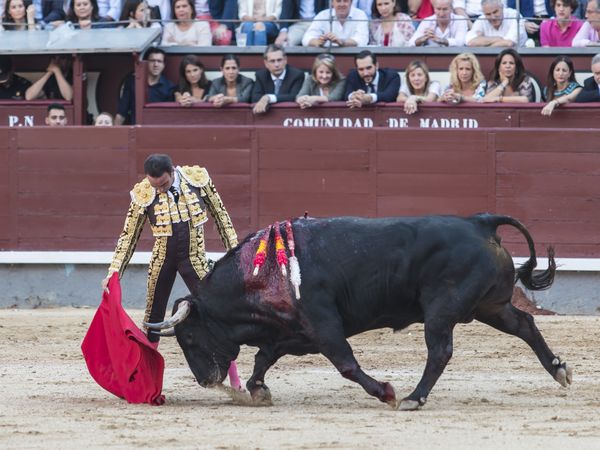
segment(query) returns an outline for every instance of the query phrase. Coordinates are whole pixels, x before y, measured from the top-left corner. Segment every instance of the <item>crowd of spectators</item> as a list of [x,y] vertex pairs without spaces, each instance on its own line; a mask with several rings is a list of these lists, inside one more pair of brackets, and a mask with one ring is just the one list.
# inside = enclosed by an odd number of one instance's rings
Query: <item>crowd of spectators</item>
[[160,46],[174,46],[205,47],[215,45],[267,45],[273,43],[282,46],[340,47],[389,46],[394,47],[417,46],[496,46],[500,47],[543,46],[577,47],[600,44],[600,0],[456,0],[145,0],[0,0],[2,15],[2,29],[6,31],[21,31],[56,28],[68,22],[78,29],[117,27],[132,28],[154,27],[161,29]]
[[[533,81],[527,72],[522,58],[515,48],[505,48],[497,55],[489,78],[484,76],[477,58],[473,53],[465,52],[454,57],[448,66],[449,82],[444,86],[432,78],[425,62],[415,59],[406,65],[403,84],[397,69],[380,67],[375,53],[364,49],[354,56],[355,67],[344,76],[336,65],[335,56],[327,52],[317,55],[309,74],[288,64],[285,48],[271,43],[263,54],[264,68],[256,71],[253,80],[241,74],[239,58],[233,54],[223,55],[220,65],[221,76],[212,80],[208,79],[204,66],[197,55],[187,55],[182,58],[179,67],[179,79],[176,84],[165,78],[166,54],[161,48],[153,47],[146,52],[148,103],[174,102],[183,107],[203,104],[221,107],[234,103],[252,103],[254,114],[266,114],[272,104],[284,102],[296,102],[302,110],[328,102],[344,102],[348,108],[358,108],[379,102],[401,102],[406,115],[416,113],[421,103],[441,102],[450,104],[471,103],[527,103],[535,101]],[[73,95],[71,66],[68,56],[51,56],[45,73],[34,83],[14,74],[11,56],[0,55],[0,99],[23,100],[34,99],[71,100]],[[591,60],[592,76],[585,80],[583,86],[576,81],[573,61],[567,55],[558,55],[549,67],[541,98],[545,103],[540,112],[548,117],[558,106],[573,102],[600,102],[600,53]],[[93,122],[98,126],[135,124],[135,87],[134,74],[130,74],[125,80],[115,117],[107,112],[100,113]]]
[[[405,83],[402,83],[397,69],[379,67],[376,54],[365,49],[354,56],[355,66],[345,77],[336,66],[334,54],[320,53],[315,59],[309,74],[287,64],[287,56],[283,47],[272,44],[264,52],[264,68],[255,72],[255,81],[240,74],[240,65],[237,56],[230,54],[223,57],[220,65],[222,76],[211,82],[206,78],[204,67],[194,54],[181,58],[179,85],[168,82],[161,73],[165,63],[165,53],[160,49],[153,49],[148,53],[149,69],[148,73],[149,101],[175,101],[184,106],[205,102],[220,107],[233,103],[253,103],[254,114],[265,114],[272,104],[295,101],[303,110],[328,102],[345,102],[349,108],[358,108],[379,102],[400,102],[407,114],[417,113],[419,103],[440,102],[454,104],[474,102],[483,103],[526,103],[534,101],[533,81],[526,71],[522,58],[514,48],[505,48],[497,56],[489,78],[484,77],[476,56],[471,53],[462,53],[453,58],[448,69],[451,81],[445,87],[431,78],[427,65],[421,60],[413,60],[405,68]],[[592,76],[581,86],[576,82],[573,64],[568,56],[558,55],[550,66],[542,97],[545,103],[541,111],[542,115],[551,115],[555,108],[570,102],[590,102],[600,100],[600,54],[592,59]],[[125,123],[120,119],[129,113],[129,123],[135,123],[133,112],[133,86],[123,92],[115,124]]]
[[[222,76],[210,81],[198,56],[189,54],[181,59],[178,80],[168,80],[163,73],[166,66],[166,53],[156,46],[145,53],[147,64],[148,102],[175,102],[184,108],[207,102],[218,108],[233,103],[252,103],[255,114],[265,114],[273,103],[295,101],[303,110],[329,101],[343,101],[352,109],[378,102],[401,102],[407,115],[417,112],[420,102],[441,102],[455,104],[466,102],[531,102],[534,98],[533,85],[517,49],[535,42],[543,46],[586,46],[599,44],[600,0],[543,0],[341,0],[123,0],[1,0],[2,30],[6,32],[56,28],[67,22],[80,29],[117,27],[132,28],[154,27],[161,29],[160,46],[203,47],[234,43],[242,37],[246,45],[266,45],[264,68],[256,72],[253,80],[241,74],[239,59],[233,53],[223,56],[220,67]],[[355,68],[345,76],[336,68],[335,57],[325,50],[334,47],[367,47],[462,47],[449,66],[450,83],[445,87],[431,78],[427,65],[416,58],[405,67],[405,82],[401,83],[397,68],[379,68],[375,51],[364,50],[355,55]],[[0,56],[0,99],[42,99],[71,101],[73,97],[71,59],[64,56],[51,56],[44,74],[33,83],[14,74],[10,57]],[[549,69],[542,97],[546,103],[541,113],[548,116],[560,105],[574,101],[599,101],[600,61],[597,56],[592,63],[593,76],[581,87],[575,79],[573,64],[567,56],[558,56]],[[124,80],[115,117],[105,112],[96,117],[96,126],[135,124],[135,79],[132,73]],[[325,48],[316,59],[309,74],[287,64],[286,47],[300,45]],[[486,79],[475,56],[464,49],[483,46],[501,47],[492,72]]]

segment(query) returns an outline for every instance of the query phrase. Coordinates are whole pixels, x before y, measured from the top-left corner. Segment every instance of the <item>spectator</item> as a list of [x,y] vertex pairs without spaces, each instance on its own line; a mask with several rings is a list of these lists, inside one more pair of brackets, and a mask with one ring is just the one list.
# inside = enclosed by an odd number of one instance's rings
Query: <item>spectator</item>
[[228,54],[222,57],[220,68],[223,77],[214,80],[209,88],[208,99],[214,106],[221,107],[233,103],[249,103],[251,99],[253,81],[249,78],[240,74],[240,65],[238,55]]
[[63,0],[33,0],[32,4],[35,6],[35,21],[39,28],[44,28],[48,25],[54,25],[62,23],[66,16],[65,11],[63,6],[64,4]]
[[44,75],[30,86],[27,90],[25,96],[26,100],[33,100],[43,98],[50,99],[71,101],[73,97],[72,78],[72,62],[70,57],[65,55],[59,56],[52,56],[48,66]]
[[289,102],[294,101],[303,83],[305,76],[303,71],[287,65],[287,58],[285,52],[282,47],[272,44],[267,47],[263,57],[264,59],[265,69],[258,70],[255,75],[255,82],[252,93],[252,102],[256,103],[253,109],[254,114],[261,114],[266,112],[270,104],[280,102]]
[[475,22],[466,36],[466,45],[474,47],[505,47],[524,46],[527,39],[527,35],[523,23],[519,21],[520,14],[513,9],[504,7],[501,0],[482,0],[481,5],[483,13]]
[[[150,48],[146,53],[145,58],[148,64],[147,78],[148,92],[148,103],[173,101],[174,84],[161,74],[165,67],[165,53],[162,49],[156,48]],[[118,104],[118,112],[115,118],[115,125],[122,125],[126,122],[132,124],[136,124],[135,109],[135,79],[132,73],[126,79],[124,84],[123,91]]]
[[97,115],[97,116],[94,122],[94,126],[103,127],[113,126],[114,124],[113,116],[110,113],[106,112],[102,112]]
[[434,15],[428,17],[420,23],[415,33],[409,42],[409,46],[464,46],[467,29],[466,21],[452,12],[452,0],[432,0],[434,11]]
[[495,61],[491,79],[488,83],[487,92],[483,101],[487,103],[492,102],[525,103],[534,101],[534,94],[532,82],[529,76],[527,76],[521,57],[516,50],[510,48],[504,50],[497,56]]
[[573,15],[578,5],[578,0],[552,0],[552,5],[555,11],[556,17],[542,22],[540,29],[540,42],[543,47],[571,47],[573,39],[584,23]]
[[165,25],[161,45],[164,46],[171,46],[175,45],[184,46],[201,46],[206,47],[212,45],[212,36],[209,24],[205,21],[193,21],[196,16],[195,6],[192,0],[173,0],[172,5],[172,18],[175,22],[170,22]]
[[592,59],[591,64],[591,69],[593,76],[586,79],[584,82],[583,88],[574,101],[579,103],[594,102],[600,102],[600,54],[596,54]]
[[222,22],[232,34],[236,26],[236,22],[238,18],[238,0],[208,0],[210,13],[213,19],[224,22]]
[[445,90],[439,100],[447,103],[457,104],[463,102],[480,102],[485,95],[487,84],[480,68],[480,65],[475,55],[471,53],[461,53],[454,58],[451,63],[449,68],[450,78],[450,84]]
[[247,45],[265,45],[273,43],[279,32],[276,22],[279,18],[282,8],[282,0],[238,0],[239,10],[238,14],[241,21],[240,32],[247,34]]
[[415,31],[410,17],[406,14],[401,12],[399,0],[374,0],[372,4],[372,10],[371,14],[373,19],[370,23],[370,45],[389,47],[399,47],[406,46],[413,35]]
[[454,13],[460,16],[464,17],[467,24],[468,29],[470,29],[473,23],[477,18],[483,14],[481,7],[481,0],[454,0],[453,4],[454,8]]
[[26,91],[32,84],[26,79],[14,74],[12,60],[10,56],[6,55],[0,55],[0,100],[24,100]]
[[406,84],[401,87],[396,101],[400,102],[404,101],[404,110],[406,114],[412,114],[418,112],[418,103],[429,102],[436,101],[441,94],[441,87],[439,82],[430,80],[429,70],[427,66],[423,61],[415,60],[408,64],[405,72]]
[[121,15],[122,8],[122,4],[121,0],[98,0],[98,13],[100,17],[107,21],[115,21],[119,19]]
[[544,20],[554,16],[555,12],[551,3],[556,0],[507,0],[506,6],[513,9],[518,10],[522,17],[528,18],[523,23],[528,37],[534,40],[538,46],[540,43],[540,24]]
[[9,30],[36,30],[36,23],[35,19],[36,11],[35,7],[31,2],[31,0],[5,0],[5,6],[2,21],[3,25],[0,24],[0,29]]
[[335,59],[333,55],[327,54],[321,54],[316,57],[311,70],[311,76],[306,78],[296,100],[301,109],[306,109],[325,102],[334,101],[342,101],[345,89],[345,82],[335,64]]
[[[368,16],[361,10],[351,6],[351,0],[332,0],[332,9],[324,10],[318,13],[306,32],[301,42],[305,46],[321,47],[328,46],[350,47],[357,46],[361,47],[367,45],[369,40]],[[333,22],[329,22],[329,17],[333,17]]]
[[70,21],[77,28],[81,29],[106,28],[111,26],[106,19],[100,17],[99,13],[97,0],[70,0],[68,13],[67,14],[67,21]]
[[412,18],[419,21],[425,19],[433,14],[433,8],[431,0],[413,0],[409,1],[409,5],[411,13]]
[[203,20],[208,22],[214,45],[230,45],[232,40],[233,32],[233,27],[228,28],[227,24],[222,24],[215,20],[211,7],[215,6],[216,4],[221,3],[222,5],[219,9],[224,10],[226,6],[228,10],[231,8],[231,3],[235,3],[235,13],[228,18],[233,19],[237,19],[237,0],[216,0],[211,1],[207,0],[195,0],[196,20]]
[[[302,44],[302,38],[309,27],[316,14],[324,10],[329,8],[329,0],[283,0],[282,3],[280,30],[275,42],[278,45],[283,46],[287,45],[292,46],[298,46]],[[302,20],[298,22],[288,22],[292,20]]]
[[181,61],[179,68],[179,84],[177,89],[174,94],[175,100],[179,105],[189,107],[196,103],[204,101],[206,95],[211,84],[206,77],[204,66],[196,55],[186,55]]
[[544,98],[549,102],[542,108],[541,115],[550,116],[555,108],[575,100],[582,88],[576,81],[573,63],[571,59],[567,56],[559,55],[554,60],[549,69],[546,86],[544,89]]
[[148,7],[146,0],[126,0],[122,10],[120,18],[119,17],[120,26],[130,28],[160,27],[159,21],[160,17],[155,13],[156,9]]
[[47,106],[47,114],[45,120],[46,126],[67,126],[67,120],[63,104],[53,103]]
[[351,70],[348,75],[346,81],[346,88],[344,97],[347,101],[347,105],[351,108],[360,108],[365,105],[372,104],[379,102],[394,102],[400,86],[400,78],[396,70],[386,68],[380,69],[377,60],[376,55],[367,50],[363,50],[354,57],[356,68]]
[[597,45],[600,41],[599,37],[600,25],[600,17],[599,0],[589,0],[586,9],[586,22],[581,27],[573,39],[572,44],[573,47],[584,47],[590,45]]

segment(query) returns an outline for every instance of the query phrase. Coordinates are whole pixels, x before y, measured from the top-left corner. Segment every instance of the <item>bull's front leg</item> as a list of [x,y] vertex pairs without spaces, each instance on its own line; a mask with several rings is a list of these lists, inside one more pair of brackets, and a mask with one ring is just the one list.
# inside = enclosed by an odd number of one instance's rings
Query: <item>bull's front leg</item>
[[270,391],[264,382],[265,375],[269,368],[279,359],[280,355],[277,355],[272,347],[261,347],[255,356],[255,363],[253,373],[249,380],[247,381],[246,386],[251,395],[254,404],[261,406],[272,406],[272,399]]
[[328,321],[318,328],[319,329],[317,342],[319,342],[319,351],[332,362],[343,377],[360,384],[367,393],[390,405],[394,409],[398,407],[395,391],[390,383],[377,381],[368,375],[362,370],[354,356],[351,347],[345,338],[341,324],[332,321]]

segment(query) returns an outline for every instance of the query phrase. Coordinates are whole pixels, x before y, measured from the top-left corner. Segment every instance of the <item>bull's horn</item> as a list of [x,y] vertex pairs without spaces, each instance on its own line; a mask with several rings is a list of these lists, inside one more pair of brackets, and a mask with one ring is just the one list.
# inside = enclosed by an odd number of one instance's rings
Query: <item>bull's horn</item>
[[173,328],[170,329],[166,331],[160,331],[150,330],[150,333],[164,337],[173,337],[175,336],[175,332]]
[[159,323],[151,323],[143,322],[144,326],[151,329],[164,329],[171,328],[180,323],[189,315],[190,309],[190,305],[189,301],[185,300],[179,303],[178,308],[175,314],[169,319]]

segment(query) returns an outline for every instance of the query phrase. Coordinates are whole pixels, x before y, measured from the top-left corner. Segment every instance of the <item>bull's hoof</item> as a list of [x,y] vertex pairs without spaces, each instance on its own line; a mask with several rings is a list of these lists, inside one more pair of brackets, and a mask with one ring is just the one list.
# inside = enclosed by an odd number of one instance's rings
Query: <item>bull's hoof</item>
[[386,382],[383,385],[384,392],[380,399],[382,401],[386,403],[393,409],[397,409],[399,405],[399,402],[396,397],[394,388],[391,384]]
[[560,362],[559,358],[555,358],[552,365],[558,366],[556,373],[554,377],[556,381],[564,387],[567,387],[572,384],[572,377],[573,373],[572,368],[567,366],[566,362]]
[[421,406],[425,404],[426,399],[424,398],[419,399],[421,400],[413,400],[408,398],[404,398],[406,399],[401,400],[398,409],[402,411],[413,411],[418,410],[422,407]]
[[255,406],[273,406],[271,394],[269,388],[265,386],[260,386],[251,391],[252,403]]

